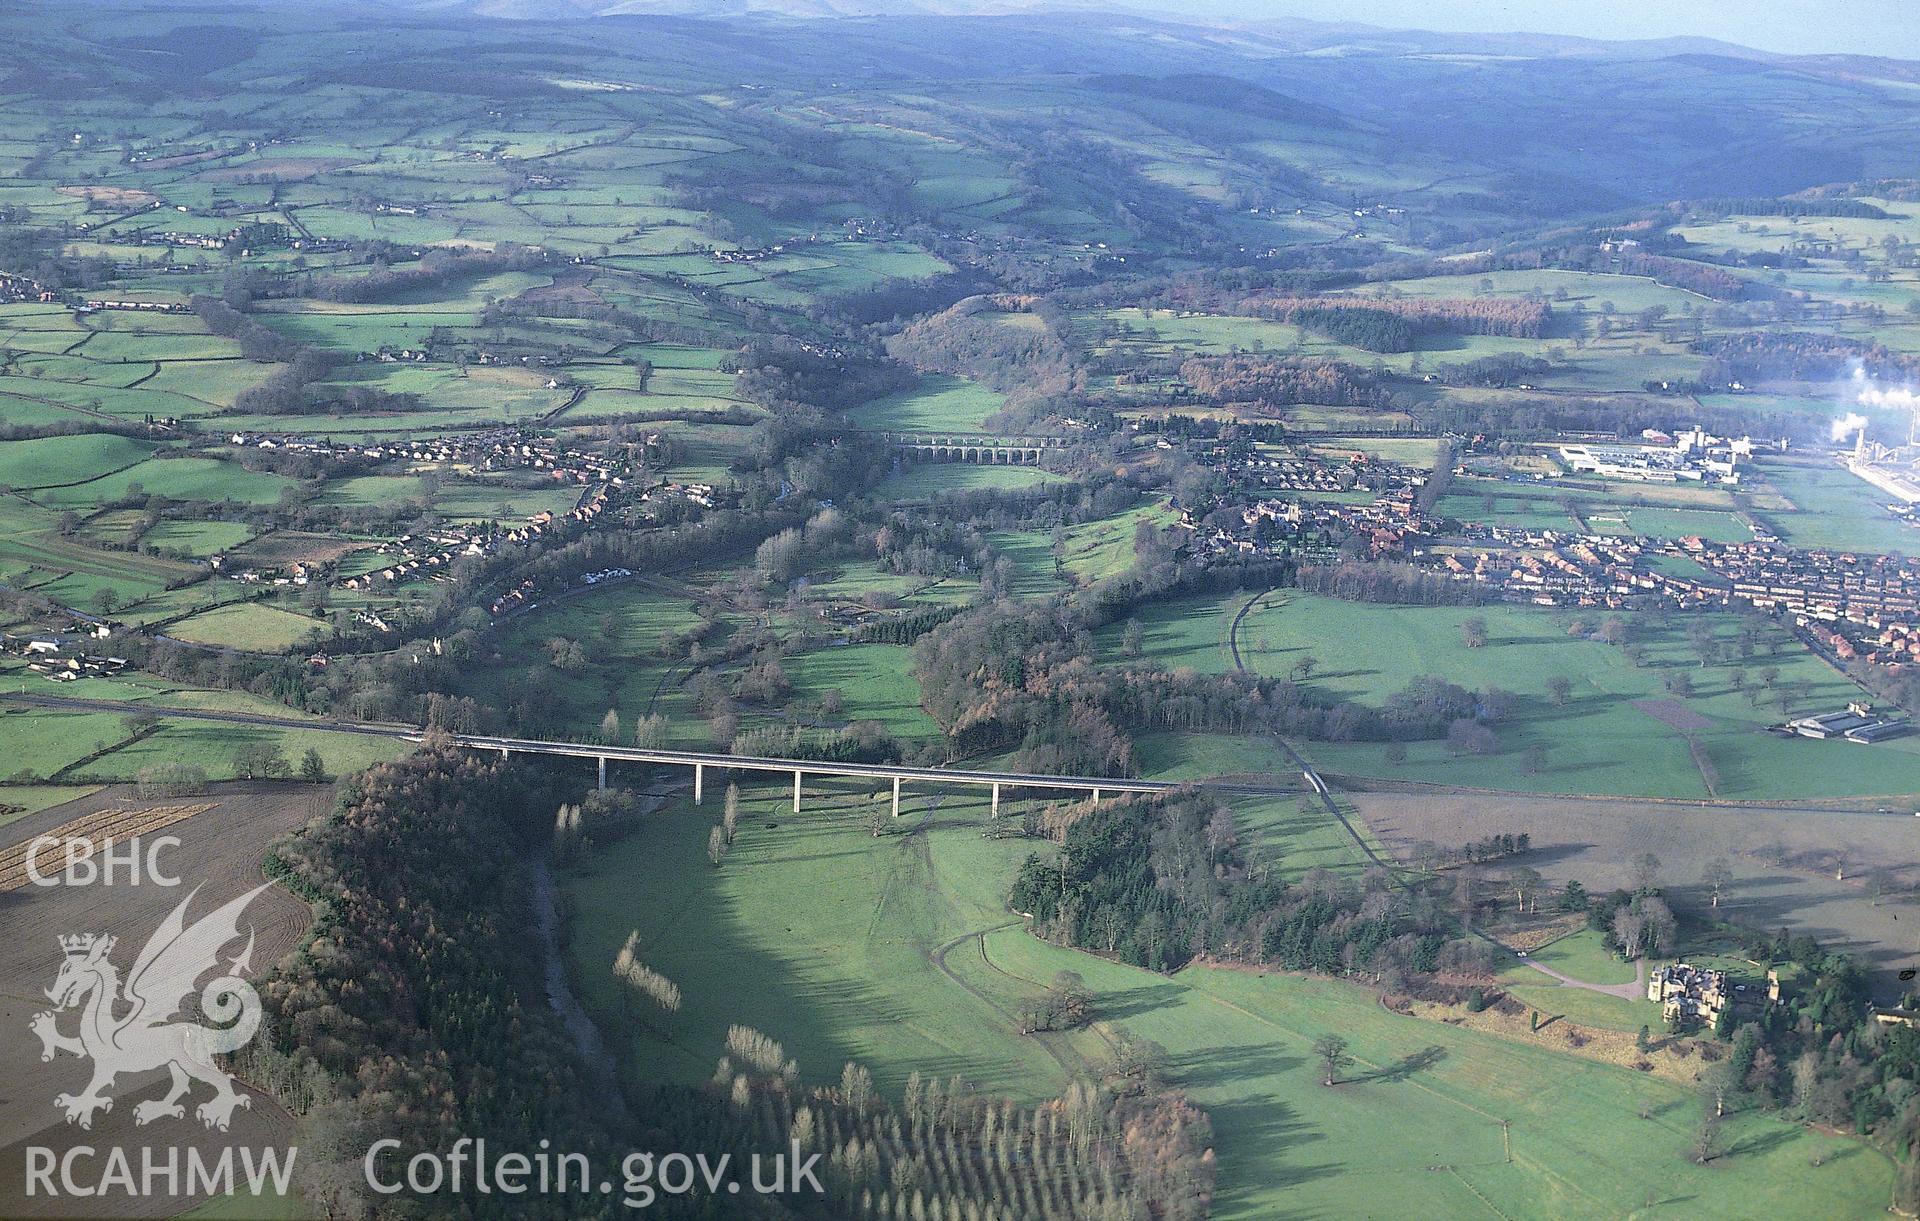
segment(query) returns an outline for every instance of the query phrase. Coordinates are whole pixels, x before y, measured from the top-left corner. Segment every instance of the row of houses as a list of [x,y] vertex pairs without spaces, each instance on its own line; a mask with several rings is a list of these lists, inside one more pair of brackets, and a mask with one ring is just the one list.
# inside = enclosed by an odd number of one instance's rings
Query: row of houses
[[[1636,540],[1542,529],[1473,523],[1453,531],[1468,547],[1444,548],[1429,545],[1446,534],[1442,521],[1420,510],[1418,500],[1425,476],[1404,465],[1373,460],[1355,461],[1345,477],[1340,466],[1297,459],[1252,459],[1239,472],[1253,482],[1268,476],[1311,484],[1302,491],[1322,490],[1327,479],[1381,492],[1370,502],[1358,504],[1316,500],[1262,499],[1242,509],[1238,528],[1221,527],[1215,514],[1203,521],[1188,511],[1181,522],[1194,530],[1193,547],[1197,554],[1250,555],[1312,549],[1312,541],[1358,540],[1367,558],[1410,562],[1455,579],[1485,585],[1502,600],[1550,606],[1619,607],[1637,592],[1650,592],[1655,585],[1635,571],[1643,548]],[[1305,468],[1315,465],[1325,474],[1312,474]]]
[[1920,623],[1912,622],[1884,623],[1876,634],[1865,636],[1859,649],[1837,632],[1830,632],[1837,653],[1841,644],[1847,646],[1846,657],[1857,655],[1874,664],[1894,666],[1920,665]]
[[340,579],[339,586],[350,591],[366,591],[383,584],[401,584],[423,578],[440,579],[459,558],[487,556],[503,545],[531,543],[559,525],[590,525],[608,510],[613,484],[600,484],[587,493],[575,508],[560,516],[546,510],[529,517],[524,525],[507,530],[484,532],[477,528],[450,530],[419,537],[407,535],[379,548],[404,557],[383,569]]
[[46,288],[39,282],[29,277],[0,273],[0,303],[20,303],[24,302],[57,303],[62,299],[58,292]]
[[[123,658],[91,654],[70,646],[63,638],[7,638],[0,641],[0,651],[25,659],[27,670],[53,682],[68,682],[88,677],[104,677],[119,674],[127,668],[128,662]],[[87,623],[85,635],[97,638],[110,634],[110,630],[103,630]]]
[[184,302],[111,299],[88,299],[79,308],[79,312],[120,311],[171,314],[184,314],[190,312],[189,308]]
[[536,584],[533,578],[529,577],[522,580],[513,587],[489,604],[489,611],[492,616],[498,617],[511,611],[531,606]]
[[1763,609],[1778,609],[1830,622],[1845,619],[1876,627],[1891,621],[1910,622],[1920,617],[1920,563],[1900,557],[1785,548],[1776,544],[1744,543],[1740,544],[1701,544],[1693,558],[1729,583],[1732,596]]
[[477,433],[404,440],[367,442],[272,433],[234,432],[227,437],[232,446],[307,454],[339,462],[378,462],[399,461],[469,466],[477,472],[529,469],[547,472],[557,481],[586,485],[600,480],[620,486],[630,470],[625,454],[610,456],[591,451],[565,449],[552,438],[522,428],[506,428]]
[[283,569],[250,567],[230,569],[229,556],[216,555],[209,558],[209,566],[217,573],[244,584],[305,587],[320,575],[318,566],[303,562],[293,562]]
[[1797,627],[1841,661],[1861,660],[1894,669],[1920,664],[1920,563],[1902,557],[1788,549],[1772,541],[1719,545],[1691,540],[1687,556],[1722,580],[1720,584],[1668,576],[1663,583],[1683,606],[1692,603],[1729,605],[1735,602],[1792,616]]
[[379,551],[400,557],[385,567],[362,574],[340,578],[336,583],[347,591],[369,591],[382,584],[401,584],[425,577],[435,577],[448,570],[457,559],[468,556],[485,556],[497,545],[490,536],[458,530],[449,530],[423,536],[406,535],[380,546]]
[[[1888,556],[1787,548],[1772,538],[1729,544],[1688,537],[1663,542],[1524,526],[1437,522],[1418,511],[1419,476],[1391,471],[1396,464],[1375,462],[1363,468],[1385,491],[1369,504],[1341,504],[1305,499],[1260,499],[1240,510],[1238,523],[1221,524],[1220,514],[1182,513],[1195,554],[1241,556],[1311,551],[1314,538],[1328,549],[1345,540],[1360,540],[1371,558],[1400,559],[1493,589],[1503,600],[1548,606],[1621,608],[1636,600],[1657,599],[1683,609],[1706,609],[1738,603],[1793,616],[1798,626],[1843,661],[1859,657],[1888,666],[1920,665],[1920,562]],[[1229,455],[1216,444],[1213,452],[1244,485],[1270,480],[1303,485],[1282,490],[1319,491],[1339,468],[1305,458]],[[1686,459],[1727,450],[1730,458],[1747,456],[1752,441],[1726,442],[1693,429],[1664,451]],[[1655,554],[1687,559],[1707,571],[1697,578],[1647,562]],[[1429,548],[1428,541],[1445,536],[1465,545]]]
[[1409,525],[1405,515],[1380,504],[1355,505],[1265,498],[1241,509],[1237,525],[1219,525],[1217,515],[1203,520],[1190,509],[1183,509],[1178,523],[1189,531],[1188,548],[1196,558],[1225,557],[1231,558],[1274,557],[1284,552],[1314,554],[1331,551],[1339,538],[1365,538],[1372,559],[1404,558],[1420,531]]
[[1383,496],[1407,489],[1416,489],[1425,479],[1402,464],[1381,461],[1355,452],[1345,462],[1331,463],[1304,456],[1253,456],[1236,463],[1242,474],[1263,489],[1322,492],[1371,491]]
[[[536,515],[527,526],[506,536],[507,542],[528,542],[537,538],[556,523],[574,523],[590,526],[614,504],[608,486],[601,486],[584,498],[576,509],[557,518],[548,512]],[[669,483],[650,488],[636,499],[644,504],[672,497],[683,498],[704,508],[713,508],[716,491],[711,485]],[[532,578],[520,582],[489,604],[489,611],[495,617],[536,604],[537,585]],[[586,574],[579,578],[581,584],[590,586],[633,576],[630,568],[614,567]]]
[[1439,557],[1439,566],[1455,579],[1470,580],[1492,587],[1503,600],[1545,606],[1622,607],[1634,591],[1625,567],[1581,544],[1584,563],[1552,549],[1469,553],[1470,563],[1454,552]]

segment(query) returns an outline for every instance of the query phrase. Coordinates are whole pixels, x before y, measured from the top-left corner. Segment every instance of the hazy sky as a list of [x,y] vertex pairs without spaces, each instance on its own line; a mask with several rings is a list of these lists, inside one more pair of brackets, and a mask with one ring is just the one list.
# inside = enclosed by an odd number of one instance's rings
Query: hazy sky
[[1791,53],[1853,52],[1920,59],[1920,0],[1524,0],[1192,0],[1156,6],[1167,10],[1208,11],[1242,18],[1292,16],[1331,21],[1351,21],[1387,27],[1480,32],[1526,31],[1614,39],[1634,39],[1686,35],[1714,37],[1761,49]]

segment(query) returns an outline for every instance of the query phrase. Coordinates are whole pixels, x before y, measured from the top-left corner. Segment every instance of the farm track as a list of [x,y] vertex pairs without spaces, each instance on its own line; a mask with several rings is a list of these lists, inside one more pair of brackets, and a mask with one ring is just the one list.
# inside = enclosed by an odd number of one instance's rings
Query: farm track
[[[982,960],[992,965],[986,954],[984,940],[986,935],[1023,924],[1018,919],[965,933],[942,944],[927,954],[927,958],[943,977],[992,1010],[1011,1020],[1013,1015],[985,993],[959,976],[946,962],[947,954],[968,941],[978,944]],[[1052,1039],[1036,1038],[1042,1049],[1070,1078],[1084,1068],[1084,1063],[1057,1048]]]
[[[977,944],[983,961],[987,961],[983,939],[987,934],[1023,925],[1020,919],[1012,919],[981,929],[965,932],[930,949],[922,947],[920,953],[944,978],[991,1011],[1012,1022],[1013,1016],[1001,1003],[963,978],[947,964],[947,957],[955,949],[969,942]],[[935,794],[922,812],[922,823],[906,833],[905,838],[920,855],[920,862],[931,880],[934,870],[926,837],[927,821],[939,808],[941,797]],[[1044,1051],[1070,1078],[1084,1066],[1074,1062],[1045,1038],[1037,1040]],[[886,892],[897,878],[890,876],[867,933],[871,939],[886,907]],[[938,887],[930,882],[926,888],[929,893],[938,893]]]
[[[1272,735],[1273,739],[1296,765],[1327,812],[1337,819],[1360,850],[1373,865],[1388,870],[1397,877],[1397,867],[1389,860],[1383,859],[1360,832],[1335,800],[1329,787],[1321,776],[1289,741],[1277,733]],[[1240,653],[1238,635],[1244,619],[1256,603],[1278,591],[1278,587],[1248,598],[1235,613],[1228,630],[1228,643],[1232,661],[1236,671],[1251,674]]]
[[579,383],[573,389],[568,398],[559,406],[538,417],[537,423],[544,425],[551,423],[578,405],[586,396],[592,387]]

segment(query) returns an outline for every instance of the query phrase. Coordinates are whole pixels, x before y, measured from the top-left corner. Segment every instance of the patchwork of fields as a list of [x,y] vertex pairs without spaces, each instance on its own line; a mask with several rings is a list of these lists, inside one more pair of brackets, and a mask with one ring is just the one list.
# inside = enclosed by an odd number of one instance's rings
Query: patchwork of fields
[[[289,828],[405,743],[329,730],[329,718],[843,763],[990,767],[1193,783],[1153,804],[1054,802],[912,788],[894,820],[876,782],[808,775],[801,815],[785,783],[742,781],[736,838],[716,833],[727,777],[707,774],[705,803],[637,764],[612,768],[616,795],[586,798],[590,761],[506,771],[546,803],[511,828],[548,974],[518,981],[423,939],[410,1035],[447,1065],[470,1062],[455,1011],[546,1023],[536,996],[578,993],[619,1071],[573,1025],[584,1063],[610,1084],[707,1085],[736,1023],[778,1039],[810,1089],[858,1060],[890,1102],[920,1073],[1032,1105],[1145,1046],[1197,1107],[1215,1193],[1154,1216],[1868,1216],[1917,1191],[1912,1046],[1871,1005],[1911,1008],[1920,733],[1867,744],[1770,732],[1791,717],[1920,707],[1915,515],[1842,465],[1857,428],[1901,466],[1920,343],[1920,185],[1911,182],[1911,74],[1900,61],[1487,41],[1100,16],[542,15],[541,6],[201,9],[133,0],[0,11],[0,800],[10,830],[147,789],[207,790]],[[274,1035],[324,1053],[287,1071],[321,1137],[403,1115],[510,1125],[549,1110],[511,1072],[442,1079],[343,1051],[358,1015]],[[1788,987],[1748,1078],[1721,1081],[1735,1026],[1667,1020],[1638,987],[1648,964],[1679,954]],[[1667,444],[1691,428],[1726,465],[1662,484],[1573,471],[1562,444]],[[888,1168],[899,1205],[833,1200],[847,1214],[957,1220],[969,1175],[935,1158]],[[609,970],[627,938],[684,995],[653,1008]],[[1081,976],[1091,1020],[1028,1030],[1061,971]],[[1789,603],[1740,593],[1728,556],[1819,587]],[[737,1125],[751,1089],[719,1077],[714,1113]],[[249,833],[219,863],[251,879],[265,843]],[[325,952],[371,963],[350,920]],[[351,1170],[314,1174],[350,1214]],[[1318,1063],[1325,1035],[1347,1039],[1350,1064]]]

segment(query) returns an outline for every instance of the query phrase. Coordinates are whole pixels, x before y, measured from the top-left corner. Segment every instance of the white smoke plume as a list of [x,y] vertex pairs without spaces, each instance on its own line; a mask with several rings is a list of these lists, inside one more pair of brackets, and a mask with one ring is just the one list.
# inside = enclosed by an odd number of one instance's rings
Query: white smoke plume
[[1856,397],[1857,406],[1910,411],[1920,410],[1920,395],[1911,388],[1883,389],[1876,387],[1870,387],[1861,391]]
[[1864,417],[1856,413],[1851,413],[1833,422],[1830,431],[1830,441],[1836,443],[1866,426],[1868,422]]
[[[1862,407],[1912,412],[1920,411],[1920,395],[1910,385],[1896,388],[1883,388],[1868,375],[1862,366],[1855,364],[1851,376],[1855,405]],[[1841,432],[1836,430],[1834,435],[1837,440]]]

